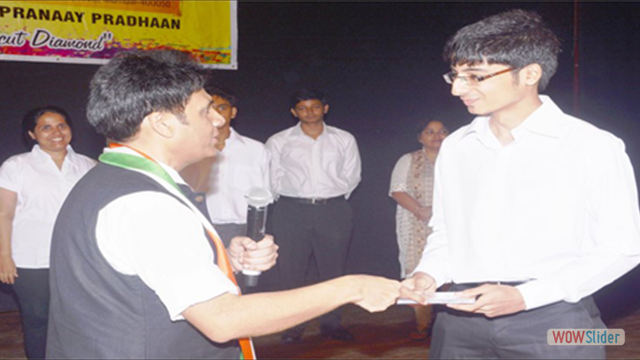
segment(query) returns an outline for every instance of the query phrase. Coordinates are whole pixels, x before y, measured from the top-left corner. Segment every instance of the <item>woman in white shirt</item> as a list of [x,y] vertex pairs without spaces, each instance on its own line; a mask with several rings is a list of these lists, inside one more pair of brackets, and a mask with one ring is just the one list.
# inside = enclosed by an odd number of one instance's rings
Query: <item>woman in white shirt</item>
[[[418,140],[422,145],[422,149],[403,155],[396,164],[393,170],[389,195],[398,203],[396,217],[396,226],[401,268],[401,278],[411,274],[419,262],[431,229],[428,225],[432,212],[432,207],[434,172],[434,165],[442,142],[449,132],[442,122],[437,120],[427,120],[420,123],[418,127]],[[415,306],[417,330],[410,335],[415,340],[422,340],[427,338],[427,328],[429,323],[431,306]]]
[[55,106],[47,106],[28,111],[22,122],[22,129],[25,140],[35,144],[30,152],[15,155],[6,160],[0,167],[0,281],[6,284],[11,284],[17,296],[22,318],[26,354],[28,358],[44,358],[45,354],[49,296],[49,250],[55,220],[65,198],[77,181],[96,164],[94,160],[74,152],[69,144],[72,138],[71,122],[65,111]]

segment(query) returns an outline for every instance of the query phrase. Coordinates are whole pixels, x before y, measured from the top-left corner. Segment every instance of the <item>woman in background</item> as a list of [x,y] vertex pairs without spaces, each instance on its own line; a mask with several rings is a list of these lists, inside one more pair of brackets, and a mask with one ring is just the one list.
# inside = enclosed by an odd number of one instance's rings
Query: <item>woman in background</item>
[[[428,237],[431,233],[431,229],[428,224],[432,214],[432,204],[434,177],[434,164],[444,138],[450,133],[442,122],[437,120],[427,120],[421,122],[418,127],[417,138],[422,147],[420,150],[405,154],[400,158],[393,169],[389,195],[398,203],[396,215],[396,229],[401,269],[401,278],[411,274],[419,262]],[[411,333],[411,338],[415,340],[428,339],[427,330],[431,316],[431,306],[423,306],[417,305],[413,307],[416,317],[416,331]]]
[[45,358],[49,300],[49,251],[55,219],[67,195],[78,180],[97,163],[93,160],[74,151],[69,144],[72,138],[71,122],[65,111],[55,106],[47,106],[28,111],[22,122],[22,130],[25,141],[35,144],[30,152],[15,155],[6,160],[0,168],[0,281],[6,284],[12,284],[19,303],[22,320],[26,355],[30,359]]

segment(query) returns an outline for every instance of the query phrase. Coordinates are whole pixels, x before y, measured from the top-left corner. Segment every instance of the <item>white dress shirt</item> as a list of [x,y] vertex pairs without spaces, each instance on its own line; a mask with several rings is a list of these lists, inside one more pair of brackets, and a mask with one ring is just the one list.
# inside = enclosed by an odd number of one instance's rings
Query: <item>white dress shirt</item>
[[211,220],[215,224],[227,224],[231,223],[240,224],[246,223],[247,211],[247,202],[244,195],[252,188],[257,187],[270,189],[269,180],[269,157],[265,147],[261,142],[242,136],[231,128],[229,137],[226,141],[224,149],[216,155],[215,159],[206,178],[206,189],[202,190],[206,192],[207,205]]
[[[109,264],[117,271],[125,275],[137,275],[150,288],[154,290],[166,308],[172,320],[183,320],[181,313],[192,305],[206,301],[226,293],[237,293],[237,288],[214,262],[214,254],[198,217],[186,206],[170,195],[154,191],[147,191],[130,194],[116,199],[101,210],[98,217],[96,229],[96,236],[99,249]],[[176,171],[170,167],[160,163],[175,182],[181,184],[185,183]],[[125,148],[105,149],[105,151],[116,151],[138,156],[135,152]]]
[[16,155],[7,159],[0,168],[0,187],[17,193],[17,200],[12,229],[11,242],[13,260],[18,268],[49,268],[50,247],[54,224],[58,213],[64,201],[76,182],[96,164],[95,160],[77,153],[69,145],[61,170],[57,166],[51,156],[42,150],[39,145],[35,145],[31,152]]
[[356,140],[349,132],[324,124],[323,132],[315,140],[304,133],[299,123],[294,126],[277,133],[269,138],[265,145],[271,156],[270,169],[272,190],[275,195],[306,198],[329,198],[344,195],[348,198],[361,180],[361,163]]
[[620,139],[583,121],[565,114],[547,96],[540,96],[543,104],[512,132],[515,141],[503,147],[490,129],[488,117],[479,117],[444,140],[436,165],[434,200],[434,214],[430,223],[434,230],[428,241],[421,263],[415,271],[428,273],[435,278],[438,285],[451,281],[458,283],[494,281],[529,281],[519,286],[528,310],[559,301],[576,302],[615,280],[640,263],[640,219],[636,186],[632,166]]

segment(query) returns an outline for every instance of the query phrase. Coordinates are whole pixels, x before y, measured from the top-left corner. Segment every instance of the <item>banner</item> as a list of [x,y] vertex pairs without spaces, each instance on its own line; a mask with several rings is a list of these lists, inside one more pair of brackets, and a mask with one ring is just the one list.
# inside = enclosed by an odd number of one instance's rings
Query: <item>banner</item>
[[172,48],[190,53],[206,67],[224,69],[237,69],[237,2],[230,1],[158,0],[154,1],[136,0],[100,0],[82,1],[31,0],[27,1],[0,1],[0,60],[71,63],[104,64],[118,52],[136,49],[163,49]]

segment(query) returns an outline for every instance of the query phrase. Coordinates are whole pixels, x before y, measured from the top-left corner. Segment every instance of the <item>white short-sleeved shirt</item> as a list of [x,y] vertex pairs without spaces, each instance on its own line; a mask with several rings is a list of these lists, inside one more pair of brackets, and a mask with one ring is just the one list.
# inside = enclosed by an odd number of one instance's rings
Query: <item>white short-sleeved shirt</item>
[[66,197],[78,180],[84,175],[95,165],[96,161],[88,157],[77,153],[68,145],[67,149],[68,153],[60,170],[51,157],[41,149],[39,145],[35,145],[31,152],[16,155],[7,159],[0,168],[0,187],[17,193],[17,201],[12,230],[11,242],[13,260],[18,268],[48,268],[51,238],[56,217]]
[[[157,294],[173,321],[184,319],[181,313],[189,307],[227,293],[238,294],[238,289],[214,262],[214,253],[204,232],[203,225],[197,216],[186,206],[170,195],[153,191],[134,193],[118,198],[103,208],[99,213],[96,228],[96,235],[98,247],[109,264],[117,271],[125,275],[139,276],[143,282]],[[161,163],[160,164],[179,185],[185,183],[176,170]],[[125,148],[106,149],[138,156],[135,152]]]

